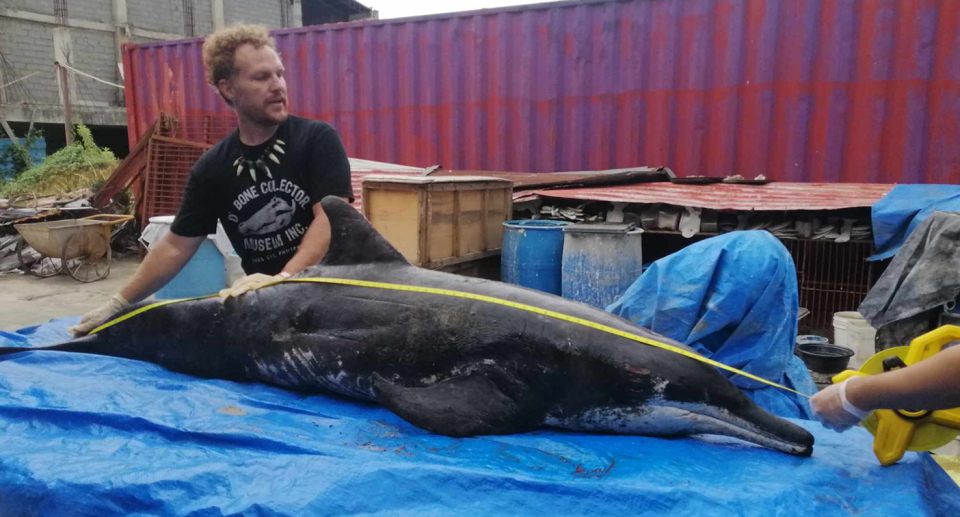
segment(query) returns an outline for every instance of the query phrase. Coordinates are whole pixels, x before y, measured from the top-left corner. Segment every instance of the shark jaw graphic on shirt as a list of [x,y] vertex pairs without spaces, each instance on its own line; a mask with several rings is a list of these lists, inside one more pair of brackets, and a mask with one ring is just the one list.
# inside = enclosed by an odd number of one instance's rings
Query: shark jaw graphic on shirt
[[287,227],[292,219],[294,215],[296,208],[295,204],[278,196],[274,196],[267,204],[247,219],[239,224],[238,230],[243,236],[258,235],[262,235],[279,231]]

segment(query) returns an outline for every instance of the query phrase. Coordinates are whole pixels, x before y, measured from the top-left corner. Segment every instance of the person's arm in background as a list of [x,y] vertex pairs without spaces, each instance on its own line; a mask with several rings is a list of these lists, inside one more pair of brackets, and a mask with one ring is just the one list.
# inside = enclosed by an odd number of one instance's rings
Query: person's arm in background
[[842,431],[854,426],[872,411],[880,409],[932,410],[960,407],[960,346],[946,349],[927,359],[905,368],[877,375],[854,377],[840,384],[832,385],[812,397],[810,401],[815,418],[829,428]]

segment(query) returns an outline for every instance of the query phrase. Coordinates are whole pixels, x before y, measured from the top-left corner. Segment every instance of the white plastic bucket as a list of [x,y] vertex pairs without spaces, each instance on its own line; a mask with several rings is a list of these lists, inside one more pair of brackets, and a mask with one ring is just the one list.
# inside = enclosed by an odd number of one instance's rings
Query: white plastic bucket
[[835,312],[833,320],[835,345],[846,347],[854,351],[854,356],[850,359],[849,369],[858,369],[864,362],[875,354],[875,342],[876,330],[856,311]]

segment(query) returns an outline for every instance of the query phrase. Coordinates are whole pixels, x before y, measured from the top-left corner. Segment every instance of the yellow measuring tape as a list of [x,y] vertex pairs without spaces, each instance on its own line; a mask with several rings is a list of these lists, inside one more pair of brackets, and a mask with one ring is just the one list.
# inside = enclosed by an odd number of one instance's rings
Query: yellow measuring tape
[[[322,283],[439,295],[481,301],[526,311],[591,328],[637,342],[672,352],[786,391],[808,398],[809,396],[784,386],[681,348],[584,319],[533,306],[487,296],[453,290],[360,280],[332,278],[290,278],[264,285],[261,288],[283,283]],[[93,334],[155,308],[172,304],[219,296],[215,294],[206,296],[165,301],[147,305],[104,324],[90,332]]]

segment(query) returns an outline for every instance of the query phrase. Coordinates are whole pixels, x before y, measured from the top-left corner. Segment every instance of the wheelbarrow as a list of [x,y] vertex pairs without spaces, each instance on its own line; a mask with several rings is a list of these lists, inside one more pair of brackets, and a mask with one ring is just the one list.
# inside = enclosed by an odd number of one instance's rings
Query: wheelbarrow
[[[106,278],[109,274],[112,257],[111,246],[112,230],[114,226],[125,223],[133,219],[131,215],[100,214],[79,219],[13,225],[20,235],[16,248],[17,257],[24,271],[42,278],[51,277],[65,271],[77,281],[87,283]],[[27,245],[32,246],[41,257],[33,264],[25,250]]]

